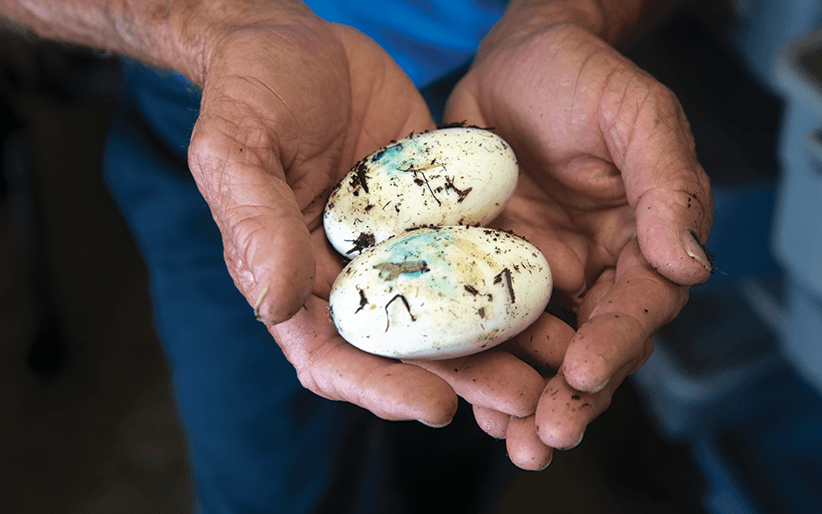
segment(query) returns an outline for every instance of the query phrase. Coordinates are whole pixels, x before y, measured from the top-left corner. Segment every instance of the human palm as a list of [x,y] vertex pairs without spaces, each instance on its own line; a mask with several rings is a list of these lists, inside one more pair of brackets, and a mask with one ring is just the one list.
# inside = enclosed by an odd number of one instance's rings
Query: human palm
[[[357,160],[393,140],[434,127],[428,108],[411,81],[377,45],[351,28],[305,19],[299,27],[265,27],[246,30],[226,42],[213,59],[204,88],[201,112],[190,146],[190,167],[222,233],[227,265],[237,285],[294,366],[303,386],[324,397],[356,403],[387,419],[416,419],[435,427],[449,423],[458,405],[454,385],[420,367],[364,353],[343,341],[329,319],[327,305],[330,286],[344,264],[325,239],[321,221],[322,208],[331,189]],[[514,412],[532,412],[539,389],[530,393],[528,403],[514,402]],[[502,357],[501,371],[525,365]],[[477,366],[480,370],[499,366],[490,362]],[[472,394],[455,386],[466,397]]]
[[[687,300],[687,286],[706,281],[711,269],[698,241],[707,239],[712,217],[712,202],[708,179],[695,157],[693,138],[678,102],[668,90],[588,31],[572,26],[553,26],[482,49],[474,66],[449,99],[447,118],[491,127],[512,144],[520,161],[521,177],[515,194],[495,224],[525,236],[543,250],[553,270],[557,300],[578,312],[578,332],[552,341],[540,333],[540,325],[556,324],[545,318],[510,344],[532,364],[551,368],[559,373],[548,380],[532,424],[540,439],[522,437],[509,443],[510,455],[540,456],[540,443],[552,447],[571,447],[579,442],[587,424],[608,406],[612,393],[626,375],[639,367],[651,353],[650,334],[675,316]],[[481,408],[477,420],[500,436],[505,435],[505,417]],[[550,460],[550,452],[543,447],[542,460]]]
[[275,323],[288,319],[300,307],[314,285],[315,264],[310,234],[320,229],[324,197],[358,156],[410,131],[428,128],[433,124],[423,102],[411,84],[376,45],[352,29],[308,18],[295,25],[254,27],[232,35],[215,51],[204,88],[201,112],[191,141],[189,159],[193,174],[222,231],[230,272],[263,321]]

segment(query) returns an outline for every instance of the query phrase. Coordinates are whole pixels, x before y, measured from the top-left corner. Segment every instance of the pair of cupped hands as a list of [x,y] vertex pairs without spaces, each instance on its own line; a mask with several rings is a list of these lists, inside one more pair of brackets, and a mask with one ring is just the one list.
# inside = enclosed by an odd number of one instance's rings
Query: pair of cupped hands
[[554,299],[577,312],[578,327],[572,327],[547,312],[520,335],[494,349],[468,357],[442,361],[402,362],[361,352],[341,339],[329,317],[327,302],[331,285],[345,263],[327,243],[320,217],[329,192],[356,161],[394,140],[435,127],[426,103],[408,77],[376,43],[352,28],[324,22],[308,12],[226,33],[211,50],[203,86],[202,108],[189,148],[189,166],[222,232],[227,266],[237,286],[294,367],[302,385],[322,397],[354,403],[388,420],[416,420],[433,427],[446,426],[455,414],[459,395],[472,405],[478,426],[495,438],[505,438],[510,460],[523,469],[542,469],[551,462],[553,449],[570,449],[580,442],[588,424],[607,408],[620,382],[644,363],[652,352],[651,334],[677,315],[688,299],[688,287],[706,281],[712,269],[701,242],[707,239],[713,210],[709,181],[697,160],[690,128],[674,95],[589,30],[569,22],[513,28],[502,21],[484,41],[469,72],[454,89],[447,103],[446,120],[492,128],[514,147],[521,169],[516,192],[493,226],[514,231],[536,245],[549,261],[554,279]]

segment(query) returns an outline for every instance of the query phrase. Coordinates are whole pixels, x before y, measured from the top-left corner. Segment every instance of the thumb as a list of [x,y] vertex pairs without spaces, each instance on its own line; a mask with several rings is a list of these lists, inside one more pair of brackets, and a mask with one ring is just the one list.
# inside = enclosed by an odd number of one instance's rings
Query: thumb
[[641,89],[632,92],[630,85],[621,94],[622,98],[634,97],[636,108],[625,108],[627,102],[616,102],[614,111],[603,109],[600,121],[604,137],[617,166],[621,170],[628,200],[636,215],[638,241],[643,254],[650,264],[664,277],[680,285],[691,286],[701,284],[709,278],[713,268],[712,258],[703,244],[708,237],[713,218],[713,202],[709,178],[697,159],[694,142],[687,119],[675,95],[660,83],[649,79],[634,82],[641,84]]
[[236,134],[237,128],[226,130],[224,117],[201,115],[194,129],[189,149],[189,166],[201,192],[209,205],[214,219],[222,234],[226,264],[235,284],[255,310],[258,318],[266,324],[276,324],[291,318],[304,304],[312,290],[316,266],[310,234],[294,194],[285,179],[281,164],[275,153],[263,145],[256,147],[226,134]]
[[675,179],[668,184],[656,186],[643,194],[639,199],[636,205],[638,240],[642,252],[648,262],[664,277],[678,284],[688,286],[698,285],[707,281],[713,270],[713,257],[702,242],[707,238],[712,214],[712,199],[710,190],[678,187]]

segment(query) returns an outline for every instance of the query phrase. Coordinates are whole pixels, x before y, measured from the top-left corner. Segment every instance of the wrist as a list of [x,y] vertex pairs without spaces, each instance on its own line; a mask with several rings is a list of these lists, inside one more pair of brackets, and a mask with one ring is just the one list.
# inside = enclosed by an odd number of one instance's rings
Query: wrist
[[660,4],[660,0],[511,0],[505,13],[491,35],[493,39],[526,37],[553,25],[572,25],[583,29],[598,37],[613,46],[618,47],[628,39],[637,28],[647,11],[656,4]]
[[[244,0],[208,0],[196,2],[184,0],[176,3],[193,4],[193,8],[180,10],[174,23],[174,41],[177,46],[178,55],[184,60],[176,66],[172,62],[170,67],[179,71],[200,86],[204,85],[215,52],[226,39],[244,33],[249,33],[257,29],[270,29],[277,26],[299,26],[297,33],[313,31],[309,27],[314,26],[319,20],[301,0],[279,0],[272,2],[248,2]],[[138,3],[143,0],[130,0]]]

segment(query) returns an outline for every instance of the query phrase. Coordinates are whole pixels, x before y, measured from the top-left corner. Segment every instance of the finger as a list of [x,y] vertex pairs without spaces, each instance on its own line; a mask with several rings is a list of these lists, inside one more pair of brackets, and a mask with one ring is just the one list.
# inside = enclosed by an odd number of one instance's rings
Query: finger
[[458,400],[452,387],[435,375],[419,367],[364,353],[344,341],[337,333],[328,315],[328,304],[312,295],[301,311],[287,321],[268,328],[297,372],[298,377],[303,386],[321,396],[335,400],[341,400],[356,404],[387,420],[417,420],[427,425],[437,427],[449,424],[457,410]]
[[435,374],[448,382],[457,394],[473,405],[484,407],[508,414],[523,417],[533,414],[543,388],[544,380],[536,370],[518,358],[500,349],[493,349],[466,357],[436,361],[408,361]]
[[582,301],[579,306],[577,315],[579,320],[583,322],[590,319],[593,310],[601,303],[603,299],[614,287],[616,279],[616,268],[606,268],[599,276],[591,287],[586,293]]
[[573,449],[581,443],[587,426],[609,407],[614,392],[628,373],[627,368],[622,371],[602,389],[596,393],[579,392],[569,385],[561,373],[552,378],[548,383],[544,391],[535,415],[536,431],[541,442],[550,447],[560,450]]
[[226,263],[238,288],[257,312],[259,318],[267,323],[277,323],[289,318],[299,309],[311,292],[315,270],[315,263],[312,242],[301,211],[291,190],[284,178],[280,164],[271,151],[252,147],[226,135],[228,131],[223,118],[202,114],[194,130],[189,150],[189,166],[201,192],[211,208],[212,214],[222,233]]
[[[620,255],[614,275],[603,274],[592,291],[595,297],[600,296],[588,319],[577,332],[566,353],[562,368],[565,378],[571,386],[580,391],[595,392],[603,388],[620,369],[629,366],[631,372],[647,359],[650,350],[647,343],[652,333],[675,317],[687,301],[688,291],[686,287],[676,285],[656,273],[640,252],[636,242],[631,242]],[[614,280],[612,288],[604,287],[610,282],[611,275]]]
[[313,294],[326,301],[329,299],[331,289],[334,282],[348,261],[339,254],[330,244],[322,228],[312,231],[312,239],[314,246],[317,264],[317,275],[314,283]]
[[510,417],[510,415],[488,408],[473,405],[473,412],[478,425],[485,433],[497,439],[504,439],[506,436],[506,432]]
[[506,447],[509,458],[515,465],[522,469],[535,471],[545,469],[551,463],[553,456],[553,450],[550,446],[546,446],[540,438],[537,432],[535,422],[535,416],[521,418],[512,416],[508,425],[506,437]]
[[527,329],[511,340],[505,343],[505,349],[536,368],[541,369],[557,370],[561,365],[568,347],[575,333],[573,328],[558,318],[547,313],[542,315],[531,325]]
[[705,210],[713,211],[713,201],[710,191],[694,190],[675,191],[657,188],[644,193],[636,205],[637,217],[637,233],[641,247],[648,260],[653,263],[658,272],[667,278],[682,285],[698,285],[707,281],[713,270],[713,257],[703,243],[708,237],[709,229],[704,221],[706,217],[712,220],[712,215],[704,215]]
[[460,123],[465,121],[469,124],[476,124],[479,126],[487,126],[487,120],[479,106],[477,99],[479,84],[477,78],[471,73],[467,73],[456,85],[446,100],[444,112],[444,122],[449,123]]
[[[646,258],[666,278],[682,285],[697,285],[707,280],[712,270],[711,258],[702,245],[708,237],[713,215],[713,203],[709,179],[697,159],[693,137],[681,106],[672,92],[651,78],[643,75],[633,66],[625,66],[621,72],[616,72],[601,102],[600,126],[609,150],[622,174],[629,203],[635,210],[639,243]],[[626,98],[636,99],[626,103]]]

